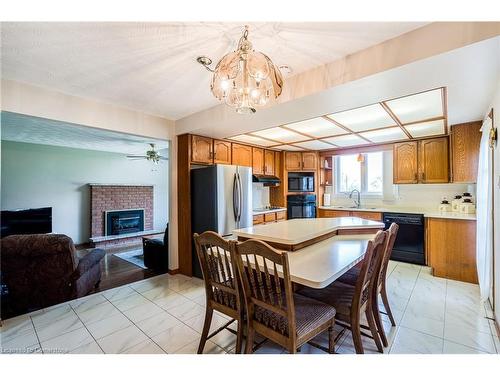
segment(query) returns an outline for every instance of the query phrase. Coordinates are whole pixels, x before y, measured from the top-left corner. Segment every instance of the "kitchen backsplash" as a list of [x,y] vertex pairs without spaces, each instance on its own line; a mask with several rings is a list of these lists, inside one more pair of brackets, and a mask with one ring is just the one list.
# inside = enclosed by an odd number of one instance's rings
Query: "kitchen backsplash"
[[[444,196],[451,201],[456,194],[460,195],[465,192],[469,192],[473,195],[475,203],[476,191],[476,184],[413,184],[411,185],[392,185],[393,194],[387,194],[382,198],[377,198],[361,197],[361,204],[365,206],[371,206],[375,207],[380,206],[419,207],[433,208],[437,208]],[[331,201],[331,205],[351,205],[354,201],[346,196],[339,196],[332,194]],[[332,188],[328,188],[327,192],[331,193]]]
[[252,183],[252,194],[253,208],[260,208],[265,207],[270,205],[270,194],[269,187],[264,187],[263,183]]

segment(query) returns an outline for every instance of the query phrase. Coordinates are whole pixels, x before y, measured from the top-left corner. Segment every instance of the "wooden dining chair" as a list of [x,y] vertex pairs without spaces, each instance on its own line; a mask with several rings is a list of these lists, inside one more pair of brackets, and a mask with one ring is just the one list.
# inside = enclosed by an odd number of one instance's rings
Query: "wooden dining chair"
[[[195,233],[194,238],[195,245],[203,276],[206,294],[206,310],[204,324],[198,349],[198,354],[202,353],[207,340],[214,336],[235,321],[237,321],[237,331],[236,354],[241,353],[242,345],[244,313],[244,307],[237,275],[234,253],[234,241],[227,241],[214,232],[208,231],[199,235]],[[229,322],[209,335],[210,327],[214,310],[218,311],[233,318]]]
[[[384,330],[380,313],[378,296],[380,295],[387,315],[389,316],[392,326],[396,326],[396,324],[391,310],[387,294],[386,287],[387,271],[390,258],[398,232],[399,227],[397,223],[392,223],[388,230],[386,230],[386,237],[383,255],[380,260],[380,266],[378,267],[377,288],[373,288],[373,301],[372,305],[374,312],[374,316],[378,331],[384,347],[388,347],[388,341]],[[337,280],[347,284],[355,285],[359,276],[359,268],[353,268]]]
[[247,327],[246,353],[252,353],[255,333],[257,333],[283,347],[291,353],[295,353],[302,345],[326,330],[329,332],[329,352],[334,353],[334,345],[333,329],[335,322],[335,309],[327,304],[293,293],[287,252],[279,253],[267,244],[256,240],[248,240],[242,243],[235,245],[237,266],[243,288],[247,311]]
[[[386,233],[380,230],[376,235],[374,239],[369,241],[367,247],[360,269],[356,284],[352,285],[336,281],[322,289],[316,289],[305,287],[300,288],[297,293],[307,297],[312,298],[335,307],[337,312],[336,319],[338,324],[351,330],[354,345],[356,353],[360,354],[364,353],[361,337],[361,328],[367,328],[370,332],[379,352],[383,352],[382,344],[379,337],[372,306],[373,300],[371,297],[373,285],[376,285],[376,270],[379,261],[383,253],[383,248],[385,244]],[[361,317],[364,312],[369,326],[367,327],[361,325]]]

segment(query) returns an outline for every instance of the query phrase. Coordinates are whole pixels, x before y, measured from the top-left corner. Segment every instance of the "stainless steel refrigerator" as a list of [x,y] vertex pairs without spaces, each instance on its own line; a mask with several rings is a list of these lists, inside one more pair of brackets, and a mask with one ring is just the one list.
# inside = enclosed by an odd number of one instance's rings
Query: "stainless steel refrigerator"
[[[222,236],[230,236],[233,229],[249,227],[253,225],[252,201],[252,168],[229,165],[215,165],[191,170],[191,203],[192,233],[200,233],[210,230],[218,233]],[[196,251],[193,243],[193,276],[202,277]]]

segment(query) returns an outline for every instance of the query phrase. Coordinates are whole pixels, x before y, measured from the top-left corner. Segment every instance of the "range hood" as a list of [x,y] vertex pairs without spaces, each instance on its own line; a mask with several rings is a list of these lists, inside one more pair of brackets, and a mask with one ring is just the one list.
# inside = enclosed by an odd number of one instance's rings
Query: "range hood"
[[264,183],[264,186],[278,186],[281,182],[281,181],[278,177],[270,175],[258,175],[254,174],[252,180],[252,182]]

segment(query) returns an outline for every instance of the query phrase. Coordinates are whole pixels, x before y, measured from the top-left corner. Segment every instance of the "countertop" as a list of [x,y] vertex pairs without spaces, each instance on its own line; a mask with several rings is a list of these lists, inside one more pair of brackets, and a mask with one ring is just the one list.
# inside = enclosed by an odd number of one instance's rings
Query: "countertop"
[[264,210],[259,210],[257,211],[253,210],[253,215],[257,215],[270,213],[277,212],[286,211],[287,209],[288,208],[280,207],[278,208],[272,208]]
[[335,231],[345,229],[383,229],[385,225],[381,222],[367,220],[355,217],[343,217],[341,218],[325,218],[303,219],[294,219],[266,224],[267,225],[259,225],[247,228],[233,230],[233,234],[246,238],[257,239],[264,241],[288,245],[297,245],[322,236]]
[[423,208],[390,206],[370,208],[363,207],[359,208],[353,208],[342,206],[319,206],[319,209],[331,210],[350,211],[377,212],[386,212],[405,213],[422,214],[426,217],[433,218],[454,219],[465,220],[476,220],[476,214],[465,214],[457,212],[449,212],[443,213],[436,210]]

